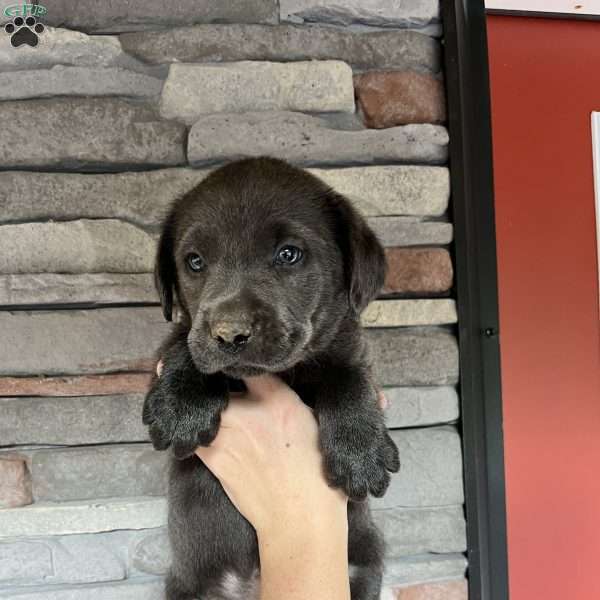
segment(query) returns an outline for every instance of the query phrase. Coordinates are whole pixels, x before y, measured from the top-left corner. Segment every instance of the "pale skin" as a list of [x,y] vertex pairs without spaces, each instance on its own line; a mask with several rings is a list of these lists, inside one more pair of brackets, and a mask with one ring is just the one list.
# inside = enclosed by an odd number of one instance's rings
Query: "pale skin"
[[[349,600],[347,497],[341,490],[329,487],[325,479],[318,443],[318,426],[310,408],[305,405],[292,389],[273,375],[245,378],[247,393],[232,394],[228,407],[222,414],[219,432],[210,447],[198,447],[196,454],[219,480],[231,501],[256,530],[261,564],[261,600]],[[385,397],[379,393],[381,407],[386,405]],[[157,367],[159,376],[163,366],[160,362]]]

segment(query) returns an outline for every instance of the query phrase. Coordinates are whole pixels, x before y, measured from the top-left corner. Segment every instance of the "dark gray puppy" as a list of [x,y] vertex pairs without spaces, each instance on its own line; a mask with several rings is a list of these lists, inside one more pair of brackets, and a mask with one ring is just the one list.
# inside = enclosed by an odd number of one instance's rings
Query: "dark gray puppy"
[[391,472],[399,470],[398,451],[387,432],[377,398],[360,325],[360,312],[378,294],[385,277],[385,256],[375,236],[348,200],[311,174],[279,160],[263,157],[238,161],[216,170],[175,204],[165,222],[158,250],[155,277],[166,320],[171,320],[175,298],[182,315],[158,353],[165,364],[160,378],[155,377],[144,404],[143,417],[155,449],[172,449],[169,491],[169,533],[174,559],[167,580],[167,600],[248,600],[258,597],[258,551],[255,531],[233,506],[217,480],[193,453],[197,446],[210,444],[218,432],[221,411],[227,406],[229,390],[240,389],[242,377],[268,372],[278,374],[313,410],[318,421],[325,472],[331,485],[343,488],[351,499],[348,505],[350,582],[353,600],[379,599],[383,566],[383,539],[371,520],[366,495],[383,496],[388,486]]

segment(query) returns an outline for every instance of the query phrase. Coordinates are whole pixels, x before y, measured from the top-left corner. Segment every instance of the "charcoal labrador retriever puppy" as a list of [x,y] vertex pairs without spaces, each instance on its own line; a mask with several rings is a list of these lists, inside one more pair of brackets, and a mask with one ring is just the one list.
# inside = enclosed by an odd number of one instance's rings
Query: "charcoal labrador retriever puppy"
[[172,563],[166,585],[168,600],[248,600],[258,597],[258,543],[253,527],[236,511],[216,478],[194,454],[195,447],[209,445],[218,432],[221,412],[227,405],[229,391],[240,390],[240,378],[268,372],[279,375],[313,410],[318,423],[324,470],[330,484],[344,489],[348,498],[350,586],[353,600],[379,599],[383,566],[383,539],[371,520],[366,495],[382,496],[399,464],[397,448],[387,433],[361,330],[360,313],[379,292],[385,277],[385,256],[377,238],[347,199],[313,175],[278,159],[263,157],[236,161],[216,170],[174,204],[164,224],[157,255],[155,278],[166,320],[171,320],[175,301],[181,316],[159,352],[164,364],[161,376],[153,379],[142,413],[155,449],[171,449],[168,528],[172,550]]

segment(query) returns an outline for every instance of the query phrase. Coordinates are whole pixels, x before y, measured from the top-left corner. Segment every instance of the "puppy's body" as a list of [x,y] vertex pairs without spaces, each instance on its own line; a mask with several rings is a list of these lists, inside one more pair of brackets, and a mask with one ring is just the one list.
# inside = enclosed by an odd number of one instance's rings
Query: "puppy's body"
[[167,600],[250,600],[258,595],[258,548],[254,530],[230,502],[217,480],[193,454],[197,445],[208,445],[217,434],[221,410],[225,409],[229,390],[238,385],[241,377],[267,372],[278,373],[314,411],[319,423],[320,443],[329,482],[344,489],[351,499],[348,509],[352,600],[376,600],[379,596],[384,545],[363,499],[370,493],[379,497],[386,491],[390,472],[399,469],[397,451],[386,430],[377,401],[360,325],[360,312],[382,286],[385,267],[383,252],[371,230],[345,199],[316,178],[275,158],[238,161],[214,172],[194,190],[177,202],[167,219],[159,247],[156,278],[166,317],[170,320],[174,294],[178,299],[182,317],[159,352],[164,364],[162,375],[154,380],[144,406],[144,418],[156,449],[173,448],[169,490],[169,530],[174,559],[167,582]]

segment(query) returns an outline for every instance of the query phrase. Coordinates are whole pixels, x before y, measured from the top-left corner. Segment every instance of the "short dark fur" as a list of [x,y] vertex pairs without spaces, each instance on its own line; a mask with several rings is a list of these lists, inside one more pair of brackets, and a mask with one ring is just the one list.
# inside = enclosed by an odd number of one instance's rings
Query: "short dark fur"
[[[181,317],[159,352],[165,365],[161,376],[154,378],[142,411],[155,449],[172,449],[169,495],[169,530],[174,560],[167,581],[167,600],[229,598],[218,584],[226,572],[250,580],[258,565],[257,540],[253,529],[230,502],[216,479],[193,453],[197,445],[208,445],[215,438],[230,389],[240,386],[239,378],[264,372],[278,373],[316,413],[326,474],[331,485],[343,488],[349,496],[349,561],[356,569],[351,581],[352,600],[379,599],[384,544],[371,519],[366,498],[368,494],[379,497],[386,492],[390,475],[399,469],[398,451],[388,434],[378,404],[360,324],[360,312],[376,296],[384,281],[385,261],[383,250],[364,220],[345,198],[319,179],[280,160],[263,157],[238,161],[214,171],[194,189],[176,202],[166,220],[159,245],[155,274],[165,316],[170,321],[176,299]],[[277,250],[288,244],[303,249],[303,258],[295,264],[276,262]],[[226,331],[243,331],[243,345],[235,346],[214,334],[222,325]],[[185,263],[191,253],[199,255],[205,266],[197,273]]]

